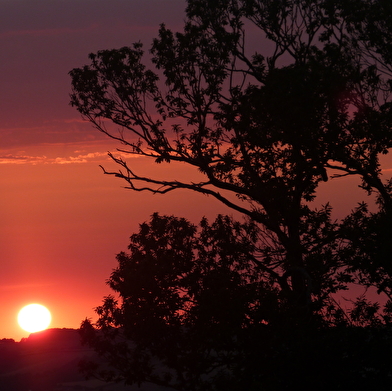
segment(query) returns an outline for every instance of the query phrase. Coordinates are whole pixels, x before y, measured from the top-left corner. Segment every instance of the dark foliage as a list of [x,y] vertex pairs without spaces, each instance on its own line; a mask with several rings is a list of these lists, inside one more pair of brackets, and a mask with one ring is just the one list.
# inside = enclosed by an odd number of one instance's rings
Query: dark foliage
[[83,324],[81,330],[84,341],[94,347],[105,359],[103,367],[87,361],[82,364],[83,370],[107,380],[120,380],[130,384],[148,382],[183,390],[285,390],[305,384],[314,384],[321,390],[354,388],[364,390],[374,386],[379,390],[386,390],[391,386],[390,357],[392,335],[376,316],[377,308],[362,297],[350,312],[336,311],[330,296],[337,290],[339,275],[319,264],[313,267],[324,272],[312,273],[313,281],[319,288],[313,290],[313,312],[299,318],[297,313],[292,313],[290,297],[292,293],[275,256],[270,254],[270,266],[275,263],[274,272],[263,266],[267,249],[261,246],[263,235],[254,224],[241,224],[221,215],[211,225],[204,219],[198,228],[184,219],[154,214],[149,223],[141,224],[139,233],[132,235],[128,253],[121,253],[117,256],[118,264],[107,283],[119,296],[118,302],[113,295],[106,297],[102,305],[96,309],[99,319],[94,327],[87,319]]

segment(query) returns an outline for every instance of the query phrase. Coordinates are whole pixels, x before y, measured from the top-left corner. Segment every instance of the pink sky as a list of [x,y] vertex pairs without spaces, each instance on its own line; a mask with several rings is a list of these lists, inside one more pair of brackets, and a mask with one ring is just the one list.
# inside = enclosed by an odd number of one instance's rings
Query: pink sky
[[[174,30],[181,30],[183,24],[185,0],[0,0],[0,87],[1,91],[0,106],[0,215],[2,223],[0,227],[0,312],[2,316],[0,324],[0,338],[13,338],[18,340],[29,335],[18,327],[16,319],[18,310],[25,304],[36,302],[46,305],[54,315],[51,327],[78,327],[84,318],[94,316],[93,310],[110,291],[105,283],[115,265],[115,255],[127,248],[129,236],[155,211],[186,217],[197,223],[204,215],[212,217],[218,213],[231,213],[228,209],[213,200],[203,196],[183,191],[162,196],[127,191],[121,188],[126,184],[103,174],[98,165],[105,164],[110,167],[106,152],[114,149],[114,145],[81,119],[77,111],[69,106],[70,80],[68,72],[87,63],[88,53],[103,49],[118,48],[140,40],[148,47],[162,21]],[[341,213],[352,207],[352,192],[355,187],[352,180],[341,181],[338,193],[328,184],[323,191],[320,202],[332,201]],[[146,173],[156,173],[167,168],[136,157],[133,165]],[[190,175],[185,167],[171,165],[174,175]],[[343,194],[350,194],[350,199],[345,199]]]

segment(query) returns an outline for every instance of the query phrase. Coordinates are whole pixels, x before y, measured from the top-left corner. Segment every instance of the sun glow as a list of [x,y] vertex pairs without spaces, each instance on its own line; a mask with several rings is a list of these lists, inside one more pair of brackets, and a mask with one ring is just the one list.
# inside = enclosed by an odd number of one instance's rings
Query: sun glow
[[51,321],[51,314],[49,310],[45,306],[38,304],[29,304],[21,309],[18,314],[18,323],[20,327],[24,330],[28,332],[35,332],[40,331],[46,329],[49,325]]

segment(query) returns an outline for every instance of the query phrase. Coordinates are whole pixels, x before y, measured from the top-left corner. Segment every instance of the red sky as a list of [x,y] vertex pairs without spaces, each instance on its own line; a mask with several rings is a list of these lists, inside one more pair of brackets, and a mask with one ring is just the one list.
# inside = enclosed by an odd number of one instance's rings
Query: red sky
[[[148,47],[162,21],[174,30],[181,30],[186,0],[0,0],[0,173],[0,266],[0,338],[13,338],[18,340],[29,335],[18,327],[16,320],[18,310],[25,304],[36,302],[46,305],[54,315],[51,327],[68,327],[77,328],[85,317],[94,317],[93,310],[110,291],[105,282],[116,265],[115,255],[127,248],[129,236],[155,211],[186,217],[197,223],[203,215],[212,216],[231,212],[214,200],[188,192],[179,192],[161,196],[127,191],[122,188],[125,183],[103,174],[98,164],[110,165],[105,152],[114,149],[114,145],[81,119],[77,111],[69,106],[70,80],[68,72],[87,63],[88,53],[103,49],[118,48],[140,40]],[[320,201],[330,200],[338,206],[338,211],[352,207],[353,181],[341,181],[338,193],[329,184],[324,190]],[[135,159],[135,165],[146,173],[166,169],[142,159]],[[189,175],[183,166],[175,169],[176,175]]]

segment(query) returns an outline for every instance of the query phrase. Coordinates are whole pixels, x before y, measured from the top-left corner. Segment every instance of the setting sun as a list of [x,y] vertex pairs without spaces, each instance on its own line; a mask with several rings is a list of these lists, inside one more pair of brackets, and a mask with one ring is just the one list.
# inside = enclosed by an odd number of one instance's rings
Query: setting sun
[[18,314],[18,323],[22,329],[28,332],[35,332],[40,331],[46,329],[49,325],[51,321],[51,314],[49,310],[45,306],[38,304],[29,304],[21,309]]

